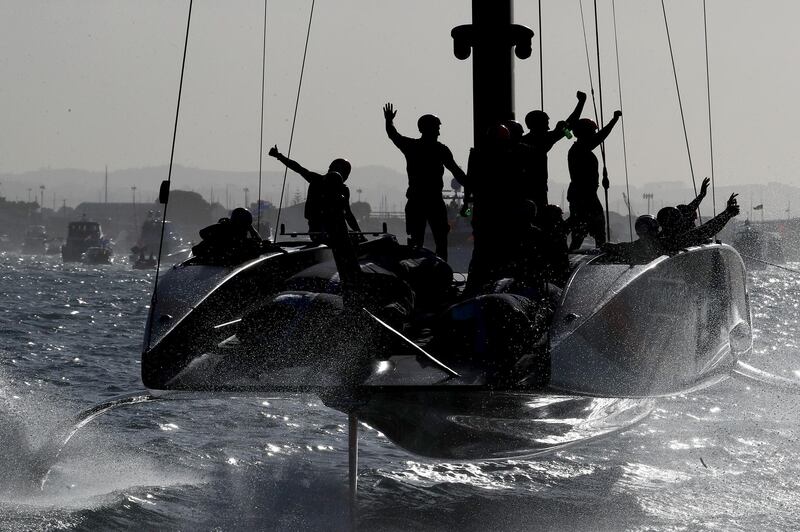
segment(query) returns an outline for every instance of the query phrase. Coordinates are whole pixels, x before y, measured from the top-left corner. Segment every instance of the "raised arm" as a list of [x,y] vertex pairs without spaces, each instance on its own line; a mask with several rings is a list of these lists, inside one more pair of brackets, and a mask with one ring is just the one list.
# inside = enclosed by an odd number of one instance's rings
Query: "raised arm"
[[576,96],[578,101],[573,111],[567,118],[565,121],[567,126],[572,129],[579,119],[582,113],[585,103],[587,97],[585,93],[581,91],[577,91]]
[[613,118],[599,131],[595,135],[591,142],[591,150],[602,144],[609,135],[618,121],[622,114],[620,110],[614,112]]
[[397,113],[397,112],[394,108],[392,103],[388,103],[383,107],[383,112],[385,120],[385,126],[386,132],[390,140],[394,143],[396,147],[402,151],[405,149],[410,139],[400,134],[394,126],[393,121]]
[[314,178],[321,176],[314,172],[308,170],[295,161],[290,159],[279,152],[276,145],[269,150],[268,155],[272,156],[282,163],[288,168],[303,177],[309,184]]
[[683,248],[700,244],[713,237],[722,230],[729,220],[739,214],[740,208],[737,203],[736,199],[737,194],[732,194],[728,200],[726,209],[718,215],[702,225],[683,234],[678,237],[677,248]]
[[710,183],[710,178],[706,177],[703,180],[700,191],[697,197],[687,205],[692,208],[692,212],[698,210],[700,204],[703,200],[707,194],[707,190]]

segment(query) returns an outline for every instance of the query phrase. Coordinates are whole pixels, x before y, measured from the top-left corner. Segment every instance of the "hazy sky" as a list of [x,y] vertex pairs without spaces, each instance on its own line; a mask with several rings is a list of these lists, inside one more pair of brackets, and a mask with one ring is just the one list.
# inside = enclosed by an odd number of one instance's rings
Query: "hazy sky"
[[[48,167],[96,170],[161,165],[168,163],[188,2],[175,0],[87,0],[79,1],[1,0],[0,9],[0,174]],[[399,110],[396,122],[401,132],[414,135],[417,116],[433,111],[443,119],[442,141],[450,146],[463,167],[471,141],[471,63],[452,56],[451,27],[471,21],[468,0],[321,0],[317,1],[292,156],[308,166],[322,170],[333,157],[345,156],[358,166],[377,164],[403,170],[403,157],[384,136],[381,106],[391,100]],[[800,159],[795,140],[800,117],[797,97],[800,86],[796,57],[800,42],[800,1],[708,0],[716,179],[727,184],[779,181],[800,186]],[[258,169],[263,0],[197,0],[194,5],[175,163],[202,168],[249,171]],[[659,0],[616,0],[629,172],[633,184],[670,180],[691,182]],[[265,144],[287,148],[310,0],[269,0]],[[578,0],[543,0],[545,107],[555,121],[572,110],[575,89],[590,89]],[[667,5],[697,179],[710,172],[701,0],[667,0]],[[605,117],[619,107],[610,0],[599,0]],[[539,107],[538,35],[532,59],[517,63],[517,116]],[[608,142],[609,167],[614,183],[624,180],[620,129]],[[567,141],[551,152],[551,177],[565,182]],[[537,28],[536,1],[516,1],[516,22]],[[592,28],[592,1],[584,0],[584,10]],[[265,170],[278,170],[276,161],[265,158]]]

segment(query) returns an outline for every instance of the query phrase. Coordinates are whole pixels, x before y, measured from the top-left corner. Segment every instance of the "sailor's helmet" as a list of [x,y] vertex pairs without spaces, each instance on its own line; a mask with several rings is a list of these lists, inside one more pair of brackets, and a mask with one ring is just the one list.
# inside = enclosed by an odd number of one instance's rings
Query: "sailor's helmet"
[[681,222],[683,218],[679,210],[675,207],[669,206],[661,209],[657,214],[656,218],[663,231],[670,232],[681,226]]
[[509,130],[512,140],[517,141],[522,137],[524,133],[524,129],[522,125],[515,120],[508,120],[502,123]]
[[635,231],[638,237],[649,236],[656,236],[659,230],[659,222],[651,215],[647,214],[638,217],[635,223]]
[[436,115],[430,114],[425,114],[419,118],[417,123],[418,129],[420,133],[425,133],[441,125],[441,121]]
[[245,227],[252,225],[253,217],[249,210],[245,208],[239,207],[234,209],[231,213],[230,218],[231,223],[236,226]]
[[542,127],[546,127],[549,121],[549,117],[545,111],[539,110],[533,110],[528,113],[525,118],[525,122],[529,129],[533,130]]
[[329,171],[338,173],[341,177],[342,181],[346,181],[350,174],[351,170],[351,163],[347,160],[342,158],[338,158],[333,160],[329,166]]
[[589,134],[595,132],[598,128],[597,124],[592,120],[588,118],[582,118],[576,122],[573,128],[574,133],[578,136]]

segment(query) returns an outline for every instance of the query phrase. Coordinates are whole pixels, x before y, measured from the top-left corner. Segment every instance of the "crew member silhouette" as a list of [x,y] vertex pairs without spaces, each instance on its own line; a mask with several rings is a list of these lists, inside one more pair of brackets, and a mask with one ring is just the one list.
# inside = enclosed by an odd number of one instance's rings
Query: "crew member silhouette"
[[[205,227],[198,232],[202,240],[192,248],[193,254],[202,260],[217,263],[236,264],[255,257],[259,255],[266,244],[252,224],[253,220],[252,214],[245,208],[239,207],[232,211],[229,218],[222,218],[215,224]],[[144,258],[142,253],[140,259]]]
[[[473,191],[475,203],[472,218],[474,245],[465,294],[477,294],[483,287],[501,278],[511,276],[518,269],[516,265],[523,239],[522,235],[535,217],[535,204],[528,202],[518,194],[509,195],[508,190],[518,190],[520,174],[510,132],[506,124],[498,124],[488,129],[482,143],[470,151],[465,185]],[[530,214],[531,206],[534,214]]]
[[522,142],[530,147],[529,156],[526,162],[526,181],[523,193],[527,199],[531,199],[535,202],[541,214],[548,204],[548,153],[558,141],[568,135],[578,121],[583,110],[586,99],[586,93],[578,91],[576,95],[578,101],[573,111],[566,120],[557,122],[555,129],[550,130],[549,117],[543,110],[535,110],[528,113],[525,118],[525,122],[530,131],[522,137]]
[[405,209],[408,245],[420,248],[423,244],[426,224],[430,225],[434,240],[436,255],[447,261],[447,235],[450,229],[447,217],[447,209],[442,196],[444,168],[448,169],[459,182],[466,183],[465,174],[455,162],[452,153],[448,147],[438,141],[441,123],[438,117],[428,114],[421,116],[417,123],[421,136],[417,139],[406,137],[398,133],[393,121],[397,113],[392,103],[387,103],[383,109],[386,131],[389,138],[405,156],[408,176],[407,203]]
[[584,118],[577,121],[573,127],[576,138],[568,153],[568,165],[570,176],[570,183],[567,194],[570,210],[569,222],[572,236],[570,247],[571,251],[579,249],[587,233],[593,237],[598,247],[605,243],[606,239],[603,207],[597,195],[599,184],[599,162],[593,152],[608,136],[623,113],[619,110],[614,112],[613,118],[599,132],[594,121]]
[[680,204],[676,207],[680,212],[683,217],[683,222],[685,230],[690,230],[696,226],[697,214],[700,204],[707,194],[707,190],[710,183],[710,178],[707,177],[703,179],[699,193],[696,198],[687,205],[685,204]]
[[684,217],[676,207],[664,207],[657,213],[657,218],[662,230],[659,236],[661,244],[666,251],[678,251],[687,247],[700,245],[706,243],[724,228],[728,221],[739,214],[740,210],[736,198],[737,194],[732,194],[729,198],[725,210],[721,213],[698,227],[694,227],[686,230]]
[[351,164],[345,159],[335,159],[330,165],[327,173],[323,175],[307,170],[296,162],[282,155],[275,146],[269,150],[269,155],[274,157],[308,181],[309,187],[306,202],[305,216],[308,220],[310,233],[313,241],[327,244],[331,249],[342,284],[342,292],[346,308],[356,306],[360,296],[357,287],[361,272],[355,248],[348,231],[348,226],[355,231],[361,231],[351,210],[349,189],[344,183],[351,170]]
[[556,205],[547,205],[537,219],[542,232],[543,238],[542,249],[543,265],[545,272],[545,280],[560,287],[565,285],[570,273],[567,239],[568,231],[561,208]]
[[324,199],[325,187],[325,177],[333,173],[337,175],[341,185],[340,191],[344,198],[342,206],[344,219],[346,223],[353,231],[360,232],[360,227],[350,208],[350,192],[348,187],[344,184],[349,176],[351,169],[351,164],[346,159],[338,158],[332,161],[326,174],[321,174],[308,170],[295,161],[286,157],[279,152],[277,146],[273,146],[267,153],[282,163],[305,179],[309,184],[304,215],[308,222],[308,228],[312,241],[320,243],[325,241],[328,229],[325,225],[325,211],[326,207]]
[[616,260],[621,260],[629,264],[645,264],[668,252],[663,246],[660,231],[660,225],[656,218],[651,215],[643,215],[638,217],[635,223],[635,231],[639,239],[633,242],[607,243],[602,248],[605,253]]

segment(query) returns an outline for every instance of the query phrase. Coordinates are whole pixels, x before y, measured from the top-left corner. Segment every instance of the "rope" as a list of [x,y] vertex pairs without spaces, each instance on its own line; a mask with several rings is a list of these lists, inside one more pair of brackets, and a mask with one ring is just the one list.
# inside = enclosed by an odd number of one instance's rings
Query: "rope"
[[260,129],[259,154],[259,171],[258,192],[257,215],[257,223],[256,227],[260,229],[261,213],[262,183],[262,177],[263,157],[264,145],[263,141],[264,135],[264,106],[266,60],[266,46],[267,24],[267,8],[268,0],[264,0],[263,44],[262,45],[262,69],[261,92],[261,106]]
[[[193,0],[189,0],[189,5],[183,54],[175,118],[167,180],[167,191],[171,181],[176,141],[180,107],[186,60],[190,25]],[[150,320],[152,323],[152,315],[154,311],[157,300],[157,291],[164,238],[168,201],[164,203],[161,228],[161,234],[160,238],[153,292],[150,309]]]
[[[604,127],[602,79],[601,74],[600,49],[599,37],[598,20],[597,0],[594,0],[594,22],[595,26],[596,48],[597,77],[598,81],[599,107],[600,118],[599,125],[600,130]],[[601,145],[601,152],[603,159],[604,167],[605,169],[605,155],[604,142]]]
[[[682,123],[689,164],[695,196],[697,196],[697,189],[690,148],[684,112],[676,68],[668,21],[665,6],[664,0],[661,0],[662,9],[665,25],[669,48],[677,95]],[[698,214],[700,223],[702,224],[702,216],[699,211],[698,206]]]
[[[594,16],[596,43],[597,77],[598,79],[598,89],[600,104],[600,120],[599,127],[601,130],[604,126],[603,109],[603,97],[600,54],[600,43],[599,38],[597,0],[594,0]],[[600,146],[601,150],[601,157],[603,165],[603,186],[605,194],[606,237],[609,242],[611,238],[610,223],[609,205],[608,198],[608,175],[606,159],[605,143],[603,141]]]
[[592,72],[588,46],[588,41],[585,20],[583,6],[583,0],[578,0],[580,10],[580,14],[583,33],[588,74],[589,76],[590,90],[595,118],[595,121],[599,121],[598,114],[597,103],[596,105],[595,95]]
[[[616,0],[612,0],[612,11],[616,62],[617,72],[617,78],[619,90],[619,107],[622,112],[624,110],[623,101],[623,94],[621,82],[620,63],[619,56],[618,39],[617,22],[615,6]],[[625,179],[627,198],[630,198],[629,177],[627,156],[624,111],[621,123],[623,156]],[[631,205],[629,199],[627,201],[630,237],[630,241],[633,242],[633,226]]]
[[[313,18],[315,0],[312,0],[308,24],[300,75],[292,124],[287,152],[287,158],[291,157],[291,152],[292,148],[298,110],[305,66],[309,41]],[[288,167],[284,169],[284,173],[279,205],[276,221],[275,230],[275,242],[277,239],[280,219],[284,197],[288,170]]]
[[[592,103],[596,122],[600,123],[600,127],[602,127],[602,91],[600,78],[599,39],[597,20],[597,11],[596,0],[594,4],[595,10],[595,24],[596,36],[597,56],[598,78],[600,97],[600,115],[598,118],[598,108],[595,96],[588,45],[588,41],[583,6],[583,0],[579,0],[579,4],[584,41],[590,85],[590,91],[592,98]],[[610,239],[610,224],[608,204],[608,190],[605,186],[605,205],[606,227],[607,239]],[[601,151],[601,156],[603,163],[603,177],[607,180],[607,172],[604,142],[600,145]]]
[[741,256],[754,261],[760,263],[778,268],[783,270],[797,274],[800,274],[800,270],[794,269],[779,265],[775,263],[754,257],[740,252]]
[[538,0],[538,21],[539,43],[539,56],[540,78],[540,89],[541,105],[541,109],[544,110],[544,86],[543,63],[543,56],[542,33],[542,0]]
[[712,117],[711,102],[709,61],[708,44],[707,18],[706,9],[706,0],[703,0],[704,41],[705,45],[706,76],[707,86],[708,117],[709,133],[710,158],[711,170],[712,201],[713,215],[716,216],[715,182],[714,173],[714,157],[713,140]]

